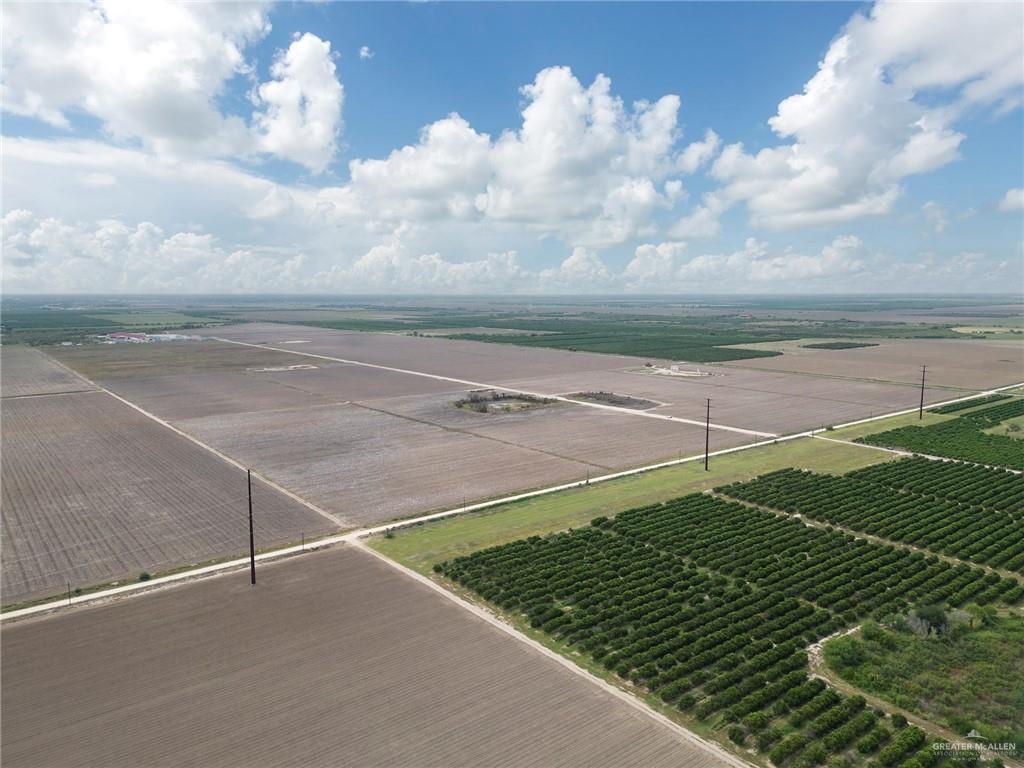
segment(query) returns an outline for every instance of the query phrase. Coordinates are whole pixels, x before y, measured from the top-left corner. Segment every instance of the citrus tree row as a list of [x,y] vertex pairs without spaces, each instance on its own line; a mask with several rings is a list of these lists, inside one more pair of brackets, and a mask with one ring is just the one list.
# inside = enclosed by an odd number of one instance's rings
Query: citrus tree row
[[612,519],[596,518],[589,527],[545,537],[533,537],[473,553],[435,566],[435,570],[505,610],[526,617],[530,625],[685,714],[723,730],[731,741],[761,749],[778,766],[805,768],[823,763],[833,754],[847,754],[862,762],[868,755],[889,767],[913,758],[919,746],[888,725],[884,713],[866,708],[862,698],[845,696],[808,677],[806,646],[846,627],[868,612],[895,612],[918,600],[955,605],[984,591],[989,585],[985,572],[965,566],[957,567],[909,550],[870,543],[706,495],[699,494],[626,512]]
[[955,566],[931,555],[867,541],[838,531],[806,526],[801,521],[701,494],[638,510],[628,511],[602,524],[620,535],[640,540],[709,568],[743,578],[753,584],[812,602],[839,614],[850,624],[865,616],[885,617],[920,603],[945,603],[956,606],[975,599],[1002,582],[997,575],[964,565]]
[[981,430],[995,424],[963,416],[924,427],[906,426],[859,438],[857,442],[878,446],[904,449],[917,453],[963,460],[988,465],[1018,469],[1024,465],[1024,441],[1000,434],[989,434]]
[[1003,421],[1024,415],[1024,398],[1014,398],[1007,401],[965,413],[961,418],[975,423],[983,427],[988,427],[997,425]]
[[919,456],[895,461],[872,465],[846,474],[846,477],[870,482],[890,488],[917,494],[930,498],[940,498],[968,505],[1006,512],[1020,519],[1024,512],[1024,476],[1002,469],[951,461],[934,461]]
[[1005,394],[994,394],[989,396],[956,402],[941,406],[930,408],[929,411],[939,414],[947,414],[956,413],[966,409],[989,404],[1009,399],[1012,396]]
[[[785,468],[743,483],[736,483],[717,489],[721,493],[745,501],[902,542],[961,559],[1024,573],[1024,526],[1019,519],[1008,513],[900,491],[853,476],[837,476]],[[1013,578],[1001,582],[996,578],[989,589],[974,598],[978,602],[990,602],[998,598],[1002,591],[1021,587]]]

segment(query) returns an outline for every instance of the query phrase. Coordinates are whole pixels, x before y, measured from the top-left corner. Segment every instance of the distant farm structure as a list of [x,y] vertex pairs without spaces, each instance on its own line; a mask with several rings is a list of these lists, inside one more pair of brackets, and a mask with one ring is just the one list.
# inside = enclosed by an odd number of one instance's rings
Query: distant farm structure
[[170,333],[115,332],[107,334],[100,334],[95,337],[102,343],[113,344],[134,343],[174,342],[199,340],[201,336]]

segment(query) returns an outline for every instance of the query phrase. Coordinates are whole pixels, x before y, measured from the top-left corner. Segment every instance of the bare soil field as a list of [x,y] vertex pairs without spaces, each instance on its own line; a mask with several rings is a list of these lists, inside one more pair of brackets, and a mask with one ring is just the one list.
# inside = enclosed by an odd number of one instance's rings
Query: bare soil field
[[87,344],[72,347],[52,346],[46,348],[48,353],[89,379],[96,381],[109,379],[148,378],[170,374],[182,375],[216,371],[230,371],[243,372],[250,369],[293,365],[299,361],[292,356],[269,349],[260,349],[208,340],[200,341],[166,342],[142,344]]
[[927,380],[931,385],[979,390],[1015,383],[1024,379],[1024,344],[1012,341],[961,340],[892,340],[878,339],[875,347],[841,350],[829,350],[798,348],[777,357],[752,359],[723,366],[857,378],[870,378],[910,384],[919,383],[922,364],[928,366]]
[[[118,579],[136,579],[143,570],[151,572],[246,552],[248,546],[245,475],[240,470],[149,419],[103,392],[5,399],[2,412],[2,600],[4,604],[65,591],[67,582],[83,587]],[[279,544],[337,529],[329,520],[258,481],[254,486],[258,547]]]
[[[401,417],[353,404],[302,410],[248,413],[179,421],[180,428],[242,462],[257,468],[272,480],[353,524],[377,522],[460,505],[466,500],[478,500],[585,478],[588,465],[551,454]],[[528,410],[515,416],[532,416]]]
[[352,365],[326,363],[322,365],[313,359],[287,355],[289,364],[301,364],[303,360],[312,360],[316,368],[285,371],[220,371],[180,374],[169,368],[160,376],[145,378],[132,377],[101,379],[99,383],[136,404],[171,421],[225,414],[315,407],[369,398],[447,391],[462,391],[458,385],[438,380]]
[[723,760],[595,685],[365,553],[339,548],[261,567],[256,588],[239,572],[123,601],[2,627],[2,688],[4,764],[10,768],[78,765],[108,768],[148,766],[323,766],[361,768],[477,767],[702,768],[723,765]]
[[[675,377],[655,375],[635,367],[631,370],[591,372],[508,382],[509,386],[552,393],[569,393],[586,389],[600,389],[665,403],[649,411],[700,421],[705,419],[706,398],[712,398],[711,422],[780,434],[790,433],[863,418],[917,406],[920,390],[912,386],[840,379],[719,366],[693,366],[715,375],[699,377]],[[949,399],[957,394],[948,390],[927,388],[926,403]]]
[[328,398],[354,401],[372,398],[395,397],[409,395],[426,395],[434,393],[463,391],[464,387],[455,383],[361,366],[336,363],[291,355],[292,362],[310,361],[319,366],[315,371],[269,372],[257,375],[285,386],[294,387]]
[[[702,452],[704,432],[698,427],[604,411],[582,405],[555,404],[500,414],[480,414],[453,405],[469,388],[450,381],[207,340],[166,349],[169,345],[94,346],[95,361],[81,353],[68,363],[105,376],[99,383],[354,525],[398,518],[573,480]],[[460,341],[456,346],[482,350],[483,365],[491,365],[513,349]],[[372,347],[396,339],[415,348],[432,340],[377,334],[357,334]],[[753,441],[752,437],[716,430],[711,443],[717,449]],[[583,354],[588,365],[618,366],[620,358]],[[351,334],[315,329],[309,329],[331,339],[348,338]],[[295,327],[270,326],[288,341]],[[192,350],[200,357],[196,362],[181,359]],[[447,372],[443,358],[434,362],[435,369]],[[305,353],[312,344],[289,345]],[[217,361],[218,351],[226,352],[222,364]],[[280,371],[295,365],[312,367]],[[393,360],[404,366],[415,361]],[[551,350],[539,350],[542,360]]]
[[2,345],[0,349],[0,393],[4,397],[19,397],[31,395],[84,391],[95,389],[90,384],[58,364],[41,352],[31,347]]
[[[411,397],[364,401],[363,405],[391,413],[560,456],[568,457],[604,470],[621,469],[704,452],[704,428],[688,424],[641,418],[616,412],[559,402],[554,404],[513,413],[481,413],[452,407],[450,394],[427,397]],[[712,430],[712,451],[751,442],[755,438],[732,432]]]
[[[269,347],[331,356],[345,359],[491,384],[512,377],[544,376],[569,371],[605,370],[636,366],[639,358],[538,348],[532,348],[432,337],[415,337],[401,334],[348,332],[318,328],[267,324],[251,324],[216,329],[216,335],[227,339],[264,344]],[[300,345],[289,345],[281,342],[298,340],[308,341]]]
[[289,375],[296,385],[285,386],[263,375],[226,371],[177,375],[168,369],[168,375],[150,378],[103,379],[98,383],[135,404],[167,420],[175,423],[184,419],[233,413],[315,407],[337,403],[341,400],[316,394],[301,386],[307,375],[313,371],[294,371]]

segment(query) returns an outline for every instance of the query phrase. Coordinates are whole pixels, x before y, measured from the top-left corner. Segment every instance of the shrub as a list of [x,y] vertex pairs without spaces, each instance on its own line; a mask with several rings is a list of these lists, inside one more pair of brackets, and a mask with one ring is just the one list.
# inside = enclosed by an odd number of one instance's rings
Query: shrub
[[765,729],[756,736],[756,744],[759,751],[764,752],[780,739],[782,733],[778,728],[773,726]]
[[780,742],[773,748],[769,754],[769,759],[776,765],[780,765],[790,756],[803,749],[807,742],[804,736],[800,734],[792,734]]
[[891,734],[889,730],[882,725],[878,725],[865,736],[858,741],[856,747],[859,753],[867,755],[874,752],[886,741],[890,738]]
[[821,742],[812,742],[804,751],[801,757],[801,761],[807,765],[818,765],[824,762],[828,755],[828,751]]
[[754,712],[743,718],[743,725],[753,732],[759,731],[766,727],[770,721],[769,714],[762,712]]
[[149,581],[152,577],[150,573],[144,571],[139,575],[138,579],[140,582],[144,582]]
[[730,740],[736,744],[741,746],[745,741],[747,733],[741,726],[733,725],[728,729],[727,734]]

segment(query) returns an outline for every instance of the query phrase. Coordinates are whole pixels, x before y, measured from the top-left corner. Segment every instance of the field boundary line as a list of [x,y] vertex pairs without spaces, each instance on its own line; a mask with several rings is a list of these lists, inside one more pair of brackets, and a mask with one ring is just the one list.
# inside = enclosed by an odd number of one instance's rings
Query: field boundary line
[[[611,412],[703,427],[706,422],[686,418],[597,403],[574,400],[562,395],[538,392],[518,388],[475,381],[382,365],[299,350],[283,349],[267,344],[259,344],[228,339],[216,336],[208,337],[222,342],[307,357],[315,358],[340,363],[360,366],[454,383],[471,387],[497,390],[534,397],[550,399]],[[711,422],[709,428],[759,437],[778,437],[775,433],[746,429]]]
[[62,362],[47,355],[48,358],[88,383],[97,389],[126,405],[153,421],[241,470],[251,471],[253,476],[266,485],[329,520],[340,528],[344,528],[346,524],[338,517],[301,497],[241,463],[152,413],[63,364]]
[[340,518],[301,497],[247,466],[149,412],[139,406],[104,388],[101,390],[111,396],[161,425],[241,470],[251,471],[254,478],[329,520],[340,528],[344,528],[345,524]]
[[[345,542],[353,542],[368,536],[385,533],[390,530],[483,510],[491,507],[630,476],[701,460],[704,454],[695,455],[630,469],[605,475],[525,492],[442,511],[405,519],[322,538],[303,546],[293,546],[267,551],[256,556],[257,561],[269,560]],[[156,578],[146,582],[128,584],[75,597],[70,602],[65,598],[58,598],[49,602],[20,609],[0,613],[0,622],[53,611],[68,607],[118,596],[128,596],[158,586],[242,567],[248,563],[247,557]],[[819,436],[816,430],[810,430],[712,452],[708,456],[718,456],[802,438]],[[917,408],[868,418],[836,426],[842,428],[914,412]],[[1019,383],[934,405],[941,405],[981,397],[1006,389],[1024,386]],[[194,442],[199,442],[172,426],[166,425]],[[285,489],[288,495],[308,505],[305,501]],[[131,402],[125,403],[145,413]],[[237,466],[241,466],[229,458],[224,458]],[[103,389],[118,399],[123,399]]]
[[433,590],[467,611],[546,657],[555,661],[571,672],[593,684],[668,728],[687,741],[719,758],[735,768],[752,768],[752,764],[745,761],[718,745],[705,739],[650,707],[638,697],[620,689],[576,664],[564,656],[546,647],[481,607],[472,603],[430,579],[370,548],[360,541],[353,541],[352,546],[359,551],[372,555],[409,578]]
[[548,457],[596,468],[605,471],[612,471],[612,467],[576,458],[502,439],[489,435],[479,433],[467,428],[458,427],[415,417],[378,407],[368,405],[366,401],[350,401],[350,405],[377,413],[454,433],[495,442],[507,446],[523,450],[539,453]]
[[79,394],[85,394],[102,391],[94,388],[89,389],[71,390],[56,392],[38,393],[19,395],[4,395],[0,397],[3,401],[47,397],[52,397]]

